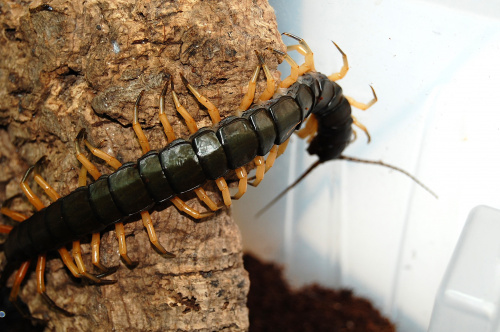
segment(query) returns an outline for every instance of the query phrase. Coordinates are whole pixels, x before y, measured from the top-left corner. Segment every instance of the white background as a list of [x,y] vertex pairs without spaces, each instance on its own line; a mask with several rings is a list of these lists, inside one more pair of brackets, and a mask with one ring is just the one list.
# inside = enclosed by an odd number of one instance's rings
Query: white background
[[[288,278],[295,287],[315,281],[327,286],[352,288],[357,295],[369,298],[378,309],[395,321],[399,331],[426,331],[431,314],[435,295],[469,211],[479,203],[500,208],[500,1],[404,1],[390,0],[280,1],[270,1],[275,9],[280,29],[303,37],[314,51],[317,71],[329,74],[341,68],[341,57],[331,43],[333,39],[349,57],[350,71],[340,83],[345,94],[367,102],[372,96],[368,85],[373,84],[380,101],[366,112],[354,110],[357,119],[368,127],[374,141],[367,145],[365,135],[358,130],[358,140],[346,149],[345,155],[383,161],[403,168],[415,175],[440,196],[436,199],[403,175],[382,167],[341,161],[326,163],[290,194],[257,220],[253,215],[317,159],[307,156],[305,143],[294,137],[293,143],[256,190],[251,187],[243,199],[234,204],[234,214],[241,227],[246,249],[265,259],[283,263]],[[285,43],[292,44],[294,40],[284,37]]]

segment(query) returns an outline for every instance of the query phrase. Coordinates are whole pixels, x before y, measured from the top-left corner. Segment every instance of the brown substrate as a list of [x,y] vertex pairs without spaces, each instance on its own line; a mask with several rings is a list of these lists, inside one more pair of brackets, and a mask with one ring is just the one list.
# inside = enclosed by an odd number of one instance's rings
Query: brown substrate
[[244,256],[244,266],[249,273],[251,282],[247,305],[250,311],[250,332],[281,331],[299,331],[303,332],[312,331],[316,332],[327,331],[391,332],[396,330],[394,325],[386,318],[367,300],[354,296],[350,290],[333,290],[316,285],[308,286],[297,291],[292,290],[283,278],[281,268],[273,264],[262,262],[253,256],[248,254]]

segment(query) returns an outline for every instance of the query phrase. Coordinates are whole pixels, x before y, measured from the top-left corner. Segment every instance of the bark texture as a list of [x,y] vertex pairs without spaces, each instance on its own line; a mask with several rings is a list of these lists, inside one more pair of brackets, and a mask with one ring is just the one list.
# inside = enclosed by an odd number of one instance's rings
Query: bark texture
[[[135,100],[142,89],[146,90],[140,106],[140,121],[153,149],[159,149],[167,144],[158,117],[158,99],[167,74],[171,73],[181,101],[201,127],[211,124],[206,111],[183,86],[178,73],[182,74],[218,107],[223,118],[230,115],[240,102],[257,61],[254,51],[271,47],[284,50],[272,9],[265,0],[243,1],[123,1],[77,1],[61,0],[29,3],[3,0],[0,6],[0,87],[0,201],[19,193],[19,182],[25,170],[44,155],[48,161],[42,174],[63,196],[75,189],[80,165],[75,157],[73,141],[81,127],[87,130],[90,141],[123,162],[134,161],[142,154],[131,125]],[[199,223],[166,204],[151,212],[160,242],[177,257],[172,259],[164,259],[151,248],[147,234],[138,218],[125,224],[129,256],[141,264],[132,271],[120,263],[116,238],[113,229],[102,233],[101,260],[107,266],[122,265],[110,278],[119,280],[116,284],[98,287],[73,279],[56,255],[48,262],[46,275],[47,293],[57,304],[76,315],[66,317],[50,309],[36,292],[34,273],[28,276],[20,296],[34,316],[49,321],[48,329],[59,331],[244,331],[248,329],[248,312],[245,301],[250,282],[242,264],[242,249],[239,231],[226,208]],[[187,137],[188,131],[183,120],[176,115],[171,98],[167,95],[167,114],[178,136]],[[269,52],[264,54],[273,73],[279,80],[276,57]],[[31,207],[22,199],[15,199],[12,208],[30,214]],[[198,210],[207,209],[191,194],[181,197]],[[92,270],[88,245],[83,246],[87,266]],[[221,203],[220,196],[209,183],[210,197]],[[111,168],[94,158],[102,173],[109,173]],[[50,201],[34,183],[32,187],[48,205]],[[261,73],[258,93],[266,84]],[[10,223],[4,216],[0,222]]]

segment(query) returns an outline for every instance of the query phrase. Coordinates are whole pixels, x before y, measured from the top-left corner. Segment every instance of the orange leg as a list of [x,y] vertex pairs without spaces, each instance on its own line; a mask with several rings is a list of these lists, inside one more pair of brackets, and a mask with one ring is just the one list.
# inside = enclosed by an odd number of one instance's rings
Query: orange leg
[[282,80],[280,84],[280,88],[287,88],[297,81],[299,74],[299,66],[288,54],[275,49],[272,49],[272,51],[281,55],[284,56],[285,61],[291,66],[291,71],[290,75],[283,80]]
[[282,33],[282,34],[290,37],[298,41],[300,43],[296,45],[287,46],[287,51],[296,50],[305,57],[305,62],[299,66],[299,76],[300,76],[307,72],[311,71],[315,71],[313,53],[305,41],[301,38],[289,33]]
[[164,129],[164,131],[167,137],[167,142],[169,143],[173,141],[176,137],[172,127],[166,115],[165,110],[165,97],[168,87],[169,82],[171,79],[170,75],[168,75],[168,78],[166,83],[162,91],[160,98],[160,110],[159,114],[160,120]]
[[258,56],[261,67],[262,67],[266,77],[266,84],[267,82],[266,88],[259,98],[259,100],[264,101],[271,99],[274,94],[275,88],[275,81],[269,69],[265,63],[261,55],[257,54]]
[[26,172],[22,180],[20,185],[22,190],[28,199],[29,201],[35,208],[38,211],[44,208],[44,205],[38,196],[35,195],[28,184],[27,183],[27,179],[30,174],[31,174],[35,167],[36,166],[31,166]]
[[267,172],[273,166],[277,156],[278,152],[278,146],[276,145],[274,145],[271,149],[266,160],[265,172]]
[[123,223],[119,222],[121,223],[116,223],[115,226],[116,236],[119,243],[119,252],[122,259],[122,260],[129,269],[131,269],[135,268],[138,264],[138,262],[134,261],[132,261],[129,257],[127,253],[127,248],[125,238],[125,234],[124,227]]
[[222,206],[220,207],[208,196],[203,188],[198,188],[194,190],[199,199],[205,203],[210,209],[210,210],[215,211],[219,210]]
[[144,93],[144,90],[142,90],[136,101],[134,109],[133,128],[138,138],[141,147],[143,151],[148,151],[150,150],[150,146],[148,141],[144,134],[144,133],[140,125],[138,118],[138,108],[141,98]]
[[302,139],[306,139],[307,137],[307,142],[310,143],[317,131],[318,127],[318,122],[316,116],[312,113],[307,120],[305,126],[301,129],[296,132],[296,134]]
[[169,258],[175,257],[175,254],[169,252],[160,244],[155,231],[153,225],[150,215],[147,211],[141,212],[141,214],[143,222],[143,224],[147,231],[150,241],[156,250],[164,256],[164,257]]
[[[355,100],[351,97],[345,96],[345,97],[348,101],[350,105],[364,111],[371,107],[374,104],[378,101],[378,99],[376,94],[372,86],[369,87],[371,88],[373,95],[373,99],[371,100],[367,103],[362,103]],[[368,143],[370,143],[371,139],[371,137],[366,127],[361,123],[353,116],[351,116],[353,121],[353,124],[365,132],[366,136],[367,134]]]
[[101,277],[114,273],[118,268],[118,266],[111,267],[107,267],[101,264],[100,261],[100,233],[96,233],[92,234],[91,244],[92,256],[92,264],[102,272],[102,273],[97,276],[97,277]]
[[206,107],[211,118],[213,124],[217,124],[221,120],[219,111],[218,110],[209,100],[198,92],[185,78],[181,73],[180,75],[183,82],[186,86],[196,98],[198,101]]
[[36,269],[37,283],[37,291],[48,304],[52,308],[67,316],[75,316],[73,314],[60,307],[47,295],[45,285],[44,279],[44,275],[46,263],[46,255],[45,254],[38,256]]
[[256,166],[256,172],[255,181],[249,184],[255,187],[258,186],[263,179],[264,177],[266,167],[264,159],[262,156],[258,156],[254,158],[254,162]]
[[3,207],[0,209],[0,213],[16,221],[21,222],[23,221],[28,218],[24,215],[18,212],[17,212],[5,207]]
[[378,99],[374,90],[372,86],[370,86],[371,89],[373,94],[373,98],[367,103],[362,103],[355,100],[352,97],[346,96],[345,97],[348,101],[350,105],[357,108],[361,110],[366,110],[369,108],[378,101]]
[[239,180],[238,191],[232,198],[237,200],[238,199],[242,197],[245,193],[247,189],[247,173],[245,167],[241,167],[235,170],[237,176]]
[[[370,143],[371,141],[371,137],[366,127],[356,119],[357,118],[351,115],[353,122],[353,124],[359,128],[364,131],[367,137],[367,143]],[[355,133],[354,130],[353,132]]]
[[85,277],[89,280],[97,284],[103,285],[106,284],[112,284],[116,282],[116,280],[107,280],[101,279],[87,272],[86,268],[84,264],[81,252],[81,246],[80,241],[74,241],[73,244],[72,251],[73,257],[77,265],[78,271],[80,275]]
[[27,262],[22,263],[15,276],[13,286],[10,293],[9,300],[12,302],[16,302],[20,288],[20,286],[22,282],[26,275],[27,271],[29,267],[30,261],[25,261]]
[[249,82],[247,92],[243,98],[236,112],[236,113],[239,117],[241,115],[243,111],[247,110],[250,105],[251,105],[253,101],[255,96],[256,84],[257,80],[260,70],[260,62],[256,67],[252,76]]
[[198,131],[198,127],[195,121],[181,104],[178,99],[177,95],[174,90],[173,80],[171,83],[172,87],[172,96],[177,112],[183,117],[190,132],[192,134],[196,133]]
[[340,71],[336,73],[334,73],[327,77],[332,81],[336,81],[342,79],[347,74],[349,67],[347,57],[346,55],[335,42],[332,41],[332,42],[336,47],[341,54],[342,54],[343,64],[343,65]]
[[179,198],[175,197],[169,200],[175,205],[177,209],[187,214],[196,219],[201,219],[213,215],[213,212],[209,212],[201,213],[194,209],[190,207],[183,201]]
[[290,138],[289,138],[279,146],[278,149],[277,157],[281,156],[285,151],[287,147],[290,140]]
[[223,197],[224,204],[228,207],[231,205],[231,196],[229,190],[229,189],[225,180],[223,177],[221,177],[215,180],[217,186],[221,192]]

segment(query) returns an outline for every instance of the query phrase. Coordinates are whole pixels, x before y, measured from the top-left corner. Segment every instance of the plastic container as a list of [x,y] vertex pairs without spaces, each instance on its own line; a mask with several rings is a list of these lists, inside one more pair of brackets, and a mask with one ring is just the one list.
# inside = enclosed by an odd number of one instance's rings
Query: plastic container
[[449,331],[462,332],[491,332],[500,331],[499,301],[500,297],[500,211],[486,206],[478,206],[471,211],[437,294],[433,312],[428,332]]

